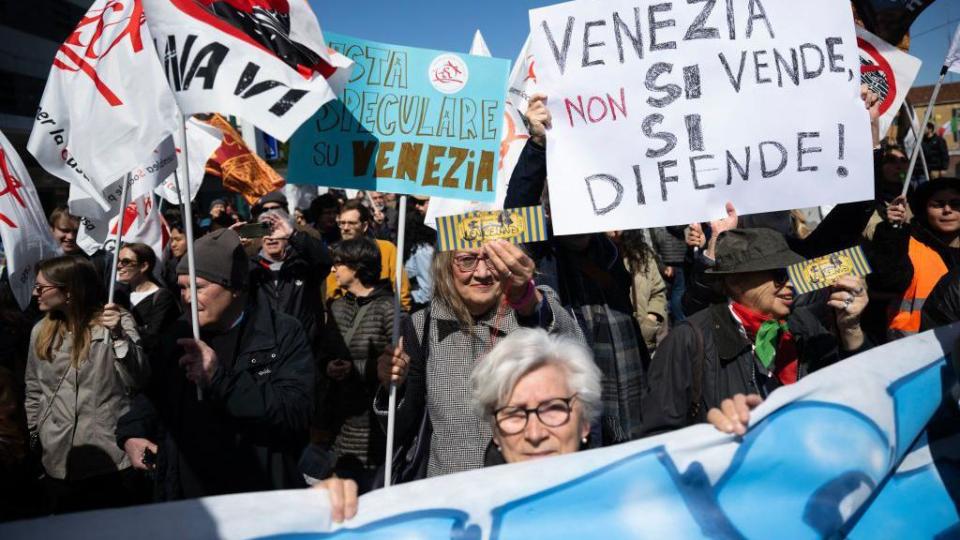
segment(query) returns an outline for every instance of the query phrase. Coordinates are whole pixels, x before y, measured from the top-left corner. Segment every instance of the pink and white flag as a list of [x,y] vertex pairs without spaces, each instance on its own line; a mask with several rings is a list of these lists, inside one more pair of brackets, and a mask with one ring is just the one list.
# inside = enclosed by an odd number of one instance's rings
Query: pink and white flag
[[167,79],[184,115],[218,112],[244,118],[279,140],[286,141],[298,127],[327,102],[337,98],[352,70],[353,61],[328,49],[318,22],[307,0],[143,0],[149,26],[154,37]]
[[14,295],[21,309],[27,309],[35,280],[37,262],[55,256],[60,253],[51,235],[31,177],[9,140],[0,131],[0,232],[10,284]]
[[57,51],[37,113],[27,148],[45,170],[82,190],[104,210],[109,208],[107,186],[133,171],[144,191],[152,190],[176,163],[171,136],[176,131],[178,114],[176,102],[164,78],[161,64],[156,54],[141,0],[96,0]]

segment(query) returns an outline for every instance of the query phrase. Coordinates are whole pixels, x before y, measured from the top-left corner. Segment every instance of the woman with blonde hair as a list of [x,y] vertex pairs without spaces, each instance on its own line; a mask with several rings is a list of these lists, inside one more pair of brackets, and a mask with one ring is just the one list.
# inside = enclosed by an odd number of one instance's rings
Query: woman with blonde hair
[[134,318],[115,304],[104,304],[105,295],[94,267],[89,261],[74,256],[62,256],[40,262],[33,292],[39,309],[46,316],[32,329],[26,373],[25,406],[32,450],[40,453],[45,476],[44,485],[50,512],[55,513],[119,506],[139,502],[132,499],[133,471],[124,451],[117,446],[115,432],[118,417],[128,410],[131,393],[145,380],[147,368]]
[[[542,328],[551,333],[570,336],[582,343],[582,333],[576,321],[562,308],[554,290],[534,283],[535,264],[519,247],[504,241],[495,241],[476,249],[436,253],[433,261],[434,297],[429,306],[403,321],[400,347],[387,349],[379,360],[379,378],[382,386],[375,399],[374,409],[384,423],[387,416],[387,389],[392,382],[398,385],[396,436],[400,447],[411,445],[415,437],[420,444],[412,445],[423,453],[423,466],[410,477],[394,480],[408,480],[418,477],[440,475],[483,467],[485,448],[493,436],[490,424],[475,413],[472,406],[470,376],[476,365],[496,344],[521,327]],[[412,463],[398,463],[394,462],[394,472],[407,470]]]

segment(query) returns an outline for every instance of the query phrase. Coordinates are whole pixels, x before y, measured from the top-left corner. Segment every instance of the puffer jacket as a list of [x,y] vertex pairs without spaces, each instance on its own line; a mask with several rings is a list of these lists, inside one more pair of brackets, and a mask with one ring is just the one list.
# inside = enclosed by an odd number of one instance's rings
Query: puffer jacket
[[[365,466],[383,464],[385,439],[369,406],[379,385],[377,374],[377,360],[381,352],[390,344],[394,314],[394,296],[389,283],[381,282],[368,296],[358,297],[350,292],[330,303],[330,323],[325,331],[326,337],[319,364],[323,386],[326,390],[325,403],[318,413],[324,417],[321,424],[335,435],[334,448],[338,456],[350,455],[355,457]],[[346,380],[335,381],[326,376],[326,364],[337,359],[348,360],[354,365]],[[357,325],[349,342],[345,341],[355,323]]]
[[25,406],[28,426],[31,433],[38,431],[43,450],[42,463],[47,475],[56,479],[78,480],[129,468],[130,463],[124,451],[117,447],[115,433],[117,421],[129,409],[132,394],[147,381],[148,367],[133,316],[124,311],[120,322],[127,339],[112,341],[106,328],[98,325],[92,327],[89,353],[75,369],[71,364],[72,340],[69,335],[53,353],[52,361],[41,360],[36,355],[34,347],[43,320],[34,327],[31,335],[26,376]]

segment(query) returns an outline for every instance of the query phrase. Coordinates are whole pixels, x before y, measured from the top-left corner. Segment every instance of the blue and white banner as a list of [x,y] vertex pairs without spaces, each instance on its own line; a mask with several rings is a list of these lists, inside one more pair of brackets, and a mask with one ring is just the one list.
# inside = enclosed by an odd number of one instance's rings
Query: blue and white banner
[[956,502],[960,422],[957,411],[955,370],[950,359],[960,324],[888,344],[811,375],[795,385],[778,390],[752,414],[748,432],[743,438],[722,434],[705,424],[615,447],[436,478],[374,492],[361,498],[357,517],[340,526],[331,525],[325,492],[314,490],[256,493],[58,517],[0,526],[2,539],[38,538],[55,539],[252,538],[278,540],[430,539],[687,538],[912,538],[955,537],[960,530]]
[[322,108],[294,134],[290,146],[288,182],[336,187],[483,201],[494,200],[503,113],[509,63],[505,60],[386,44],[326,32],[329,47],[356,62],[356,67],[339,100],[330,102]]

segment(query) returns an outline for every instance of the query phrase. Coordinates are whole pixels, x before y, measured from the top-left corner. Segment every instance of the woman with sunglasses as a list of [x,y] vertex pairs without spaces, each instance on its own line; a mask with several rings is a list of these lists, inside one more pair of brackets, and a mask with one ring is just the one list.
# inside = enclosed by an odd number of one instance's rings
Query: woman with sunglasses
[[718,278],[727,300],[698,312],[676,326],[659,346],[650,366],[647,389],[642,400],[645,434],[651,434],[670,430],[709,420],[720,428],[717,412],[728,419],[742,418],[736,411],[756,404],[776,388],[793,383],[812,372],[863,351],[870,346],[860,325],[860,316],[867,304],[867,292],[862,278],[843,276],[832,286],[812,294],[817,300],[798,307],[786,268],[805,259],[790,249],[784,236],[771,229],[729,229],[718,235],[715,247],[716,265],[707,273]]
[[[402,445],[418,434],[430,435],[424,469],[417,476],[435,476],[479,468],[483,465],[485,450],[493,435],[490,424],[475,413],[470,402],[470,375],[481,359],[508,336],[522,327],[539,328],[583,342],[582,332],[574,320],[560,305],[552,289],[534,284],[534,263],[519,247],[504,241],[495,241],[476,249],[436,253],[433,261],[434,297],[428,308],[420,311],[404,321],[400,346],[386,350],[380,357],[378,373],[381,385],[373,405],[384,427],[387,419],[387,390],[391,383],[398,385],[398,404],[396,414],[396,438]],[[425,414],[431,429],[423,429]]]
[[157,261],[156,254],[150,246],[142,243],[127,243],[120,250],[117,269],[117,280],[129,286],[130,302],[132,313],[136,321],[140,334],[148,348],[164,328],[179,316],[179,308],[176,295],[168,289],[161,287],[155,282],[154,271]]
[[134,318],[115,304],[104,304],[105,295],[92,262],[77,257],[62,256],[40,262],[33,294],[44,317],[32,330],[26,374],[25,407],[32,449],[42,452],[42,464],[45,472],[44,485],[50,512],[57,513],[136,504],[135,486],[136,478],[125,452],[117,446],[115,434],[117,419],[129,409],[130,397],[146,376],[147,368]]

